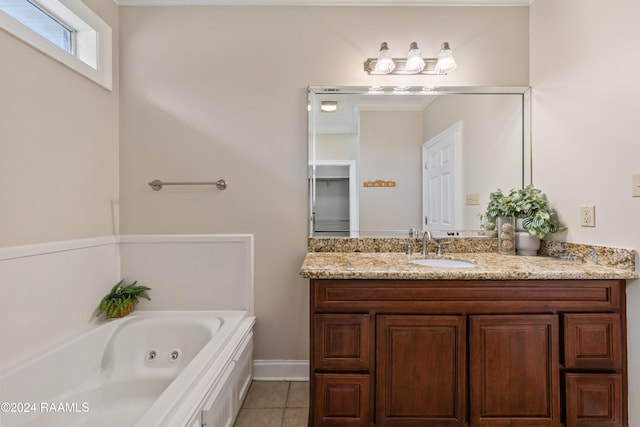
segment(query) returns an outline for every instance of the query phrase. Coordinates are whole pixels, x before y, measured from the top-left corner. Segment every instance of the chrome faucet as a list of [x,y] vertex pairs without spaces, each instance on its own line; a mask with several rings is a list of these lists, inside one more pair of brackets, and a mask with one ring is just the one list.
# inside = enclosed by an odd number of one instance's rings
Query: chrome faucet
[[421,254],[426,256],[428,253],[428,245],[433,239],[432,234],[429,230],[425,230],[423,234],[422,243],[422,249]]

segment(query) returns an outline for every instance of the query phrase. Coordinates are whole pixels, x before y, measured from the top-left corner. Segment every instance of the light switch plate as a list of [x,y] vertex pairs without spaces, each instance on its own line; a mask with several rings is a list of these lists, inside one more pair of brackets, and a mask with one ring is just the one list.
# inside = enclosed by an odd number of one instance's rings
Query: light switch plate
[[637,173],[632,175],[632,197],[640,197],[640,173]]
[[470,194],[467,194],[466,197],[466,205],[479,205],[479,197],[480,197],[478,193],[474,193]]

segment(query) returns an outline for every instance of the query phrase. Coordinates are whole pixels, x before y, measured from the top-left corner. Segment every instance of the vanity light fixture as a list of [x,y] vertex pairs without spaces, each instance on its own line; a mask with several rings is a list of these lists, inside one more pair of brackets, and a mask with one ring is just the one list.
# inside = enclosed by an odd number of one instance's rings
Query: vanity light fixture
[[364,70],[369,74],[379,75],[382,74],[395,74],[406,75],[419,74],[440,75],[447,74],[455,69],[457,66],[448,42],[443,43],[439,54],[437,58],[423,58],[420,50],[416,42],[412,42],[408,51],[407,58],[392,58],[387,43],[383,41],[377,58],[368,58],[364,64]]
[[336,112],[337,110],[337,101],[321,101],[321,103],[320,108],[321,112],[329,113]]

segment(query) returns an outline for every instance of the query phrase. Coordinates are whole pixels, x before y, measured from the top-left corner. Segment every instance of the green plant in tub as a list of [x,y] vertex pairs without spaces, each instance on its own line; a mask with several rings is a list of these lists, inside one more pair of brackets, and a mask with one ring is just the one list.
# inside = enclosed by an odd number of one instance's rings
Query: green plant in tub
[[96,317],[105,312],[108,318],[116,318],[123,317],[131,313],[135,308],[138,303],[140,298],[151,299],[147,293],[151,288],[137,284],[137,280],[127,285],[123,279],[115,285],[108,294],[104,296],[99,305]]

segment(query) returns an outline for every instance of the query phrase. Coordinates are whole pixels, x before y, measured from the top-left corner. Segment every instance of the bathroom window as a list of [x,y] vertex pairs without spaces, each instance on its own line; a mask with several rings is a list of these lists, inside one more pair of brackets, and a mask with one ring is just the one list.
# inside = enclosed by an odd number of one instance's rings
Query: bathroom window
[[111,27],[99,17],[80,0],[9,0],[0,0],[0,28],[90,79],[109,90],[112,88],[112,52]]
[[4,12],[21,23],[42,36],[67,52],[73,54],[73,45],[74,31],[33,3],[27,0],[1,0],[0,7]]

